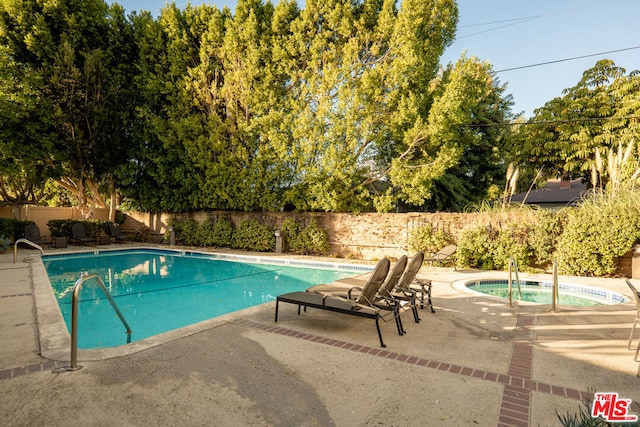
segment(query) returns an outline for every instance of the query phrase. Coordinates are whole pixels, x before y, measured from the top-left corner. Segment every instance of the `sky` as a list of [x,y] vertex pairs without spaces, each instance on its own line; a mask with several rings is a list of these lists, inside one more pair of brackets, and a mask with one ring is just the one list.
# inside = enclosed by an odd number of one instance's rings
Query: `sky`
[[[459,18],[457,38],[440,59],[443,64],[456,61],[462,53],[490,62],[500,82],[507,85],[507,92],[514,97],[513,113],[521,113],[530,118],[535,110],[554,98],[563,96],[562,90],[575,86],[580,80],[584,71],[593,67],[599,59],[610,59],[628,72],[640,69],[640,0],[458,0]],[[136,10],[149,10],[157,17],[166,0],[117,0],[129,12]],[[207,3],[221,8],[226,6],[235,11],[236,0],[193,0],[192,5]],[[174,1],[179,8],[186,6],[188,1]]]

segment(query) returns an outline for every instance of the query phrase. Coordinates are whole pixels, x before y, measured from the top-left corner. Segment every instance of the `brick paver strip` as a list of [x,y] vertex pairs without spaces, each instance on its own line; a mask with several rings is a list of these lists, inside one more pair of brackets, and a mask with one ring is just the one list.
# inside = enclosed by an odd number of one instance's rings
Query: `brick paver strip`
[[[504,384],[499,425],[520,425],[523,421],[513,417],[514,410],[512,404],[518,404],[522,411],[514,411],[519,413],[518,418],[522,417],[526,406],[528,414],[530,392],[534,391],[561,396],[576,400],[584,400],[591,396],[590,391],[577,390],[539,382],[526,378],[470,368],[438,361],[424,359],[413,356],[378,349],[310,334],[301,333],[289,329],[247,320],[240,319],[232,323],[237,325],[251,327],[269,332],[315,342],[362,353],[395,360],[406,363],[450,373],[456,375],[471,376],[483,381],[497,382]],[[31,373],[49,371],[68,366],[67,362],[46,360],[40,363],[26,366],[0,370],[0,380],[6,380]],[[527,317],[525,324],[533,324],[532,316],[528,313],[523,317]],[[639,402],[633,402],[633,406],[640,407]],[[517,327],[521,327],[519,318]],[[510,411],[508,416],[503,412]],[[522,424],[527,425],[528,421]],[[532,333],[532,329],[528,332]]]
[[[455,375],[470,376],[485,381],[504,383],[503,398],[504,403],[516,403],[523,407],[529,407],[530,391],[536,391],[547,394],[555,394],[575,400],[583,400],[590,396],[589,392],[542,383],[518,375],[504,374],[455,365],[444,362],[419,358],[414,356],[396,353],[388,350],[372,349],[364,353],[362,345],[326,339],[325,344],[344,349],[373,355],[406,363],[450,373]],[[530,354],[533,348],[531,343],[526,344],[519,341],[518,351],[514,352],[518,364],[523,365],[523,360],[531,362]],[[526,326],[528,336],[533,335],[533,313],[526,313],[520,316],[516,327]],[[262,323],[250,321],[236,321],[235,324],[267,330]],[[513,417],[505,417],[511,420],[503,425],[512,425]],[[323,337],[313,336],[313,341],[323,340]],[[524,321],[520,322],[520,317],[525,317]]]

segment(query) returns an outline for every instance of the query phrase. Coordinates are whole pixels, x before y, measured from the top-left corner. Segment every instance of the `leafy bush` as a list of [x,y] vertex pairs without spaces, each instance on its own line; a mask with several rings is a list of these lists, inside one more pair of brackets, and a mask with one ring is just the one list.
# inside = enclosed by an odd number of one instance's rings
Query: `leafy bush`
[[311,219],[308,225],[301,232],[298,239],[299,251],[305,254],[313,253],[320,254],[324,253],[329,247],[328,234],[325,230],[319,227],[314,219]]
[[12,219],[4,218],[0,218],[0,236],[3,236],[8,238],[14,236],[14,233],[16,225],[16,221]]
[[302,231],[302,224],[298,221],[290,217],[286,217],[281,226],[281,230],[285,243],[289,249],[296,251],[300,246],[298,239]]
[[444,230],[438,229],[434,230],[430,224],[413,229],[410,233],[408,243],[409,249],[414,252],[422,251],[428,254],[434,253],[438,251],[442,248],[450,244],[454,243],[454,239],[452,235]]
[[99,220],[73,220],[67,219],[65,220],[49,220],[47,224],[52,237],[73,237],[72,228],[74,224],[81,223],[84,225],[87,236],[97,237],[105,233],[106,227],[108,227],[108,222]]
[[531,265],[531,251],[528,240],[530,227],[525,223],[507,223],[497,234],[492,242],[492,250],[494,265],[494,269],[506,270],[509,266],[509,262],[510,258],[514,258],[517,263],[518,268],[522,271]]
[[256,219],[251,219],[251,220],[240,223],[233,236],[233,248],[240,249],[265,252],[274,250],[275,246],[275,237],[273,231],[267,227],[261,224]]
[[185,219],[173,219],[169,221],[169,226],[174,228],[176,243],[191,246],[199,246],[201,243],[201,239],[199,229],[200,227],[197,221],[191,218]]
[[457,265],[488,270],[492,270],[495,266],[493,252],[493,241],[497,235],[495,231],[482,226],[476,226],[463,231],[457,242]]
[[211,229],[211,233],[210,240],[212,246],[227,248],[232,246],[233,240],[233,226],[229,220],[225,218],[218,218]]
[[27,224],[32,224],[36,223],[32,221],[19,221],[14,219],[4,218],[0,218],[0,236],[7,238],[10,242],[18,239],[24,237],[24,230]]
[[537,214],[535,221],[532,225],[528,241],[531,248],[531,254],[532,258],[531,265],[539,267],[544,267],[550,265],[554,259],[557,246],[558,238],[563,232],[567,217],[567,210],[554,211],[544,210],[540,210]]
[[305,228],[301,223],[294,219],[289,217],[284,220],[282,224],[282,232],[289,249],[304,254],[308,254],[313,253],[318,254],[322,254],[330,247],[328,239],[328,234],[325,230],[318,226],[317,222],[312,218]]
[[617,269],[617,258],[622,256],[631,250],[634,244],[640,240],[640,193],[628,193],[610,197],[604,194],[595,196],[585,201],[577,208],[567,211],[568,219],[562,235],[559,239],[557,251],[559,269],[565,274],[590,275],[599,276],[613,274]]
[[72,236],[72,229],[71,231],[72,226],[75,221],[71,220],[49,220],[47,224],[50,231],[51,237],[68,237]]
[[10,239],[5,237],[1,237],[0,235],[0,253],[2,253],[7,250],[10,246]]

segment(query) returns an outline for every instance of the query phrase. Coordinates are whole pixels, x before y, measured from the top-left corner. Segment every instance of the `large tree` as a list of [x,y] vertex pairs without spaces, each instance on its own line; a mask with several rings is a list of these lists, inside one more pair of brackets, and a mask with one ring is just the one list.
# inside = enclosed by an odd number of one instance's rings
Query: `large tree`
[[[53,137],[48,131],[31,141],[31,145],[46,147],[48,141],[54,140],[54,146],[40,158],[47,163],[49,173],[60,184],[76,195],[80,207],[90,216],[90,206],[105,207],[100,185],[107,185],[113,194],[115,190],[114,173],[120,163],[127,157],[128,135],[134,106],[128,101],[133,89],[128,83],[135,57],[132,47],[132,32],[122,8],[116,4],[109,8],[103,0],[45,2],[34,0],[10,1],[0,1],[0,43],[7,58],[15,64],[13,78],[20,78],[19,71],[28,70],[28,79],[33,83],[33,106],[46,105],[48,109],[39,111],[40,116],[30,116],[29,121],[55,126]],[[4,138],[17,141],[22,129],[14,127],[12,133]],[[11,96],[17,97],[25,95],[22,86],[14,86]],[[24,157],[19,150],[13,153],[16,158]],[[27,148],[20,143],[20,150]],[[11,111],[2,112],[11,115]]]
[[581,179],[594,185],[606,185],[614,168],[613,161],[619,150],[624,151],[629,147],[637,152],[637,142],[640,135],[639,119],[640,115],[640,74],[636,71],[627,74],[625,68],[617,67],[612,60],[601,60],[592,68],[585,71],[582,78],[575,86],[564,91],[564,96],[553,99],[540,108],[518,134],[520,166],[530,176],[535,175],[537,170],[544,170],[542,176]]

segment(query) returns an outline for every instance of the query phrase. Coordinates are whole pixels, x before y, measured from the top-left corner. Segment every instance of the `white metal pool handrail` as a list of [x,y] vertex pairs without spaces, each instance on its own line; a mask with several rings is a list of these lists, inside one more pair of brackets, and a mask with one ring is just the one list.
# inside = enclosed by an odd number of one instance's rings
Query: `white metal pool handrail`
[[19,243],[25,243],[41,251],[41,256],[44,252],[42,247],[35,243],[25,238],[19,238],[21,239],[16,240],[14,244],[14,250],[13,263],[15,264],[17,261],[17,247]]
[[132,332],[130,327],[115,303],[100,277],[96,274],[93,274],[84,276],[77,280],[73,288],[72,303],[71,348],[70,365],[71,366],[66,369],[72,371],[80,369],[82,367],[77,365],[77,329],[78,307],[78,295],[83,283],[91,279],[96,279],[96,281],[114,310],[126,329],[127,337],[127,343],[131,343],[131,336]]

